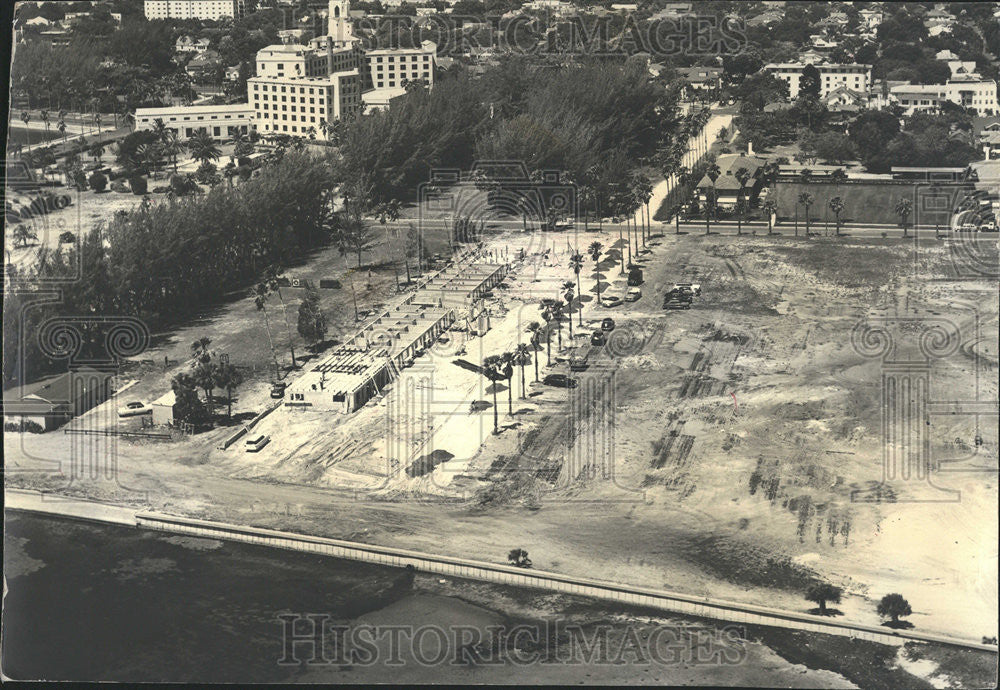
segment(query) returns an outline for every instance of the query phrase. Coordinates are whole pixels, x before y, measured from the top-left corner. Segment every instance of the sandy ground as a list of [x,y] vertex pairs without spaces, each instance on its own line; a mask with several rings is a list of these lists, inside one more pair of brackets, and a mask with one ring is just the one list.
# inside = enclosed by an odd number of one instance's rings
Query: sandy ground
[[[493,435],[493,391],[481,376],[454,363],[459,358],[474,364],[526,341],[525,325],[539,318],[538,299],[563,293],[562,282],[576,279],[566,261],[571,250],[599,240],[606,249],[618,242],[618,232],[524,233],[509,223],[489,238],[486,248],[506,257],[527,253],[490,304],[492,329],[479,339],[457,331],[423,355],[383,397],[350,416],[278,410],[259,425],[275,439],[259,454],[215,450],[228,428],[166,442],[93,439],[60,435],[5,434],[7,485],[47,488],[170,512],[502,562],[511,547],[527,548],[538,568],[803,611],[813,607],[801,594],[817,578],[842,586],[846,596],[836,607],[848,620],[876,624],[875,601],[893,591],[910,600],[915,628],[977,640],[997,634],[997,285],[969,271],[969,260],[996,261],[996,241],[981,247],[872,238],[801,238],[673,234],[669,226],[641,258],[646,277],[641,300],[608,310],[595,305],[597,280],[603,294],[625,294],[617,254],[605,255],[597,271],[589,257],[581,274],[583,327],[551,339],[552,356],[539,352],[539,384],[532,363],[525,367],[526,391],[522,400],[518,370],[511,381],[512,415],[505,381],[496,388],[501,434]],[[127,395],[150,400],[169,389],[169,377],[184,367],[192,340],[205,335],[251,373],[233,409],[245,419],[268,405],[269,352],[261,316],[247,299],[237,299],[161,336],[130,376],[141,380]],[[933,482],[883,475],[883,456],[898,447],[882,437],[882,378],[896,366],[851,341],[855,324],[895,318],[899,356],[919,379],[925,370],[934,406],[924,423]],[[349,271],[352,263],[331,250],[316,253],[288,273],[312,279],[352,276],[362,310],[397,299],[392,269]],[[566,375],[569,342],[585,341],[606,314],[615,318],[617,334],[571,389],[545,382],[550,375]],[[957,332],[957,347],[914,368],[921,324],[939,317]],[[334,340],[355,325],[347,280],[342,290],[321,292]],[[677,279],[701,282],[704,292],[690,310],[663,310],[663,295]],[[68,478],[69,458],[111,458],[111,482],[103,478]],[[278,303],[267,306],[282,364],[289,360]],[[293,330],[297,293],[285,291]]]
[[[509,547],[528,547],[538,567],[800,610],[812,607],[800,595],[814,577],[835,581],[848,594],[838,608],[851,620],[875,624],[874,601],[893,590],[910,599],[917,629],[970,637],[996,634],[996,423],[985,415],[977,420],[984,445],[973,453],[975,417],[935,415],[930,446],[934,458],[970,456],[935,475],[936,484],[962,491],[958,502],[910,503],[901,499],[923,487],[894,482],[895,502],[853,503],[850,494],[881,482],[880,363],[853,350],[848,334],[859,318],[907,308],[947,314],[962,328],[963,348],[931,366],[935,391],[954,392],[957,400],[996,400],[995,363],[964,346],[984,338],[984,352],[995,352],[996,295],[976,282],[950,280],[947,247],[929,247],[914,278],[909,247],[888,239],[804,244],[787,239],[666,235],[646,257],[646,282],[641,300],[610,311],[624,333],[626,324],[643,337],[610,360],[615,375],[613,413],[582,414],[592,400],[555,386],[533,383],[533,365],[526,366],[527,400],[519,400],[519,371],[514,380],[515,415],[508,415],[505,385],[497,392],[502,434],[492,436],[492,396],[481,377],[452,363],[454,350],[427,353],[412,370],[431,373],[432,405],[413,418],[435,412],[432,440],[416,436],[408,458],[386,421],[418,431],[431,428],[389,408],[391,395],[349,417],[278,411],[260,425],[275,440],[261,454],[214,450],[225,429],[168,444],[119,441],[115,450],[120,485],[149,491],[143,496],[91,481],[77,481],[69,490],[142,503],[163,510],[501,561]],[[523,265],[498,295],[492,331],[464,344],[468,362],[511,347],[527,319],[538,319],[537,299],[573,277],[565,262],[565,236],[546,238],[549,253]],[[27,469],[93,450],[98,441],[56,435],[6,435],[8,467]],[[158,348],[179,358],[197,331],[216,335],[216,324],[238,322],[231,335],[218,333],[221,350],[257,329],[256,343],[268,359],[257,316],[242,299]],[[706,292],[690,311],[662,311],[663,290],[681,277],[700,280]],[[266,403],[266,382],[256,382],[240,395],[237,412]],[[64,479],[8,473],[9,485],[60,486]],[[540,378],[566,371],[554,336],[552,367],[540,352]],[[510,252],[532,239],[510,231],[495,241]],[[610,259],[602,269],[612,292],[625,288]],[[584,306],[584,325],[604,315],[591,298]],[[584,296],[595,291],[592,261],[584,270]],[[469,415],[469,400],[484,400],[490,407]],[[593,233],[575,239],[584,247],[598,235]],[[584,420],[574,432],[567,421]]]

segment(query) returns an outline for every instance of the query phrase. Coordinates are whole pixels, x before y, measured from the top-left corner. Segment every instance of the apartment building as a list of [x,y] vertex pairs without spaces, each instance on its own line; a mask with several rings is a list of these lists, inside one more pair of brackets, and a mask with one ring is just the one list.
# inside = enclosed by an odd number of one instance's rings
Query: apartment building
[[292,136],[307,136],[322,140],[327,140],[326,125],[346,115],[356,114],[361,109],[361,77],[357,68],[328,75],[313,77],[259,76],[248,79],[248,95],[256,130],[261,134],[286,134]]
[[[820,89],[820,98],[824,98],[834,91],[842,87],[858,92],[864,93],[868,91],[871,80],[871,65],[857,64],[816,64],[815,66],[819,73]],[[801,62],[795,63],[773,63],[766,65],[765,69],[776,77],[785,81],[789,89],[789,98],[794,101],[799,95],[800,83],[805,64]]]
[[144,15],[148,20],[163,19],[196,19],[216,21],[224,17],[237,18],[247,15],[249,0],[144,0]]

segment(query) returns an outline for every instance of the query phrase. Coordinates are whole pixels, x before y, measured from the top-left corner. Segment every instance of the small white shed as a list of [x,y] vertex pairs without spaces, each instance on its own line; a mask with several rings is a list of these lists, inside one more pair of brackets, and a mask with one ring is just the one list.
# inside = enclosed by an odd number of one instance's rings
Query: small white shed
[[174,421],[174,406],[176,402],[175,394],[173,389],[151,403],[152,411],[152,421],[154,425],[161,426],[172,425]]

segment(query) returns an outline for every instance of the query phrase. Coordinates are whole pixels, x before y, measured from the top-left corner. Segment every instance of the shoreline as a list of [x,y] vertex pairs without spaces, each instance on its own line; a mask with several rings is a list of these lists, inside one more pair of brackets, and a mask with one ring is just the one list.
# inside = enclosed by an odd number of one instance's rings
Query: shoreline
[[654,589],[568,576],[551,572],[519,569],[515,567],[348,541],[175,516],[159,515],[124,507],[43,493],[5,488],[5,509],[74,518],[91,522],[116,524],[167,532],[257,544],[309,553],[321,553],[344,559],[401,567],[412,565],[420,571],[501,584],[577,594],[596,600],[612,600],[651,607],[669,613],[693,615],[711,620],[732,621],[809,632],[830,634],[900,645],[910,641],[948,645],[996,653],[997,647],[946,636],[877,628],[854,623],[833,621],[816,616]]

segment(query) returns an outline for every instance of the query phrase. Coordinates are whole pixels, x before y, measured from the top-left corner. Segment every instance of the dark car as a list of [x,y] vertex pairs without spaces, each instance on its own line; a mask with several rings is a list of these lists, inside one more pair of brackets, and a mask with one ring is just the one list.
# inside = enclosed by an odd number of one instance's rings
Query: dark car
[[544,384],[556,387],[565,388],[575,388],[577,385],[577,381],[563,374],[549,374],[543,381]]
[[615,327],[615,323],[613,319],[609,318],[602,319],[601,330],[605,332],[613,331]]
[[605,344],[606,340],[605,334],[603,330],[594,331],[591,337],[591,344],[597,346],[602,346]]
[[284,397],[287,383],[282,382],[273,382],[271,388],[270,397],[274,399],[280,399]]

